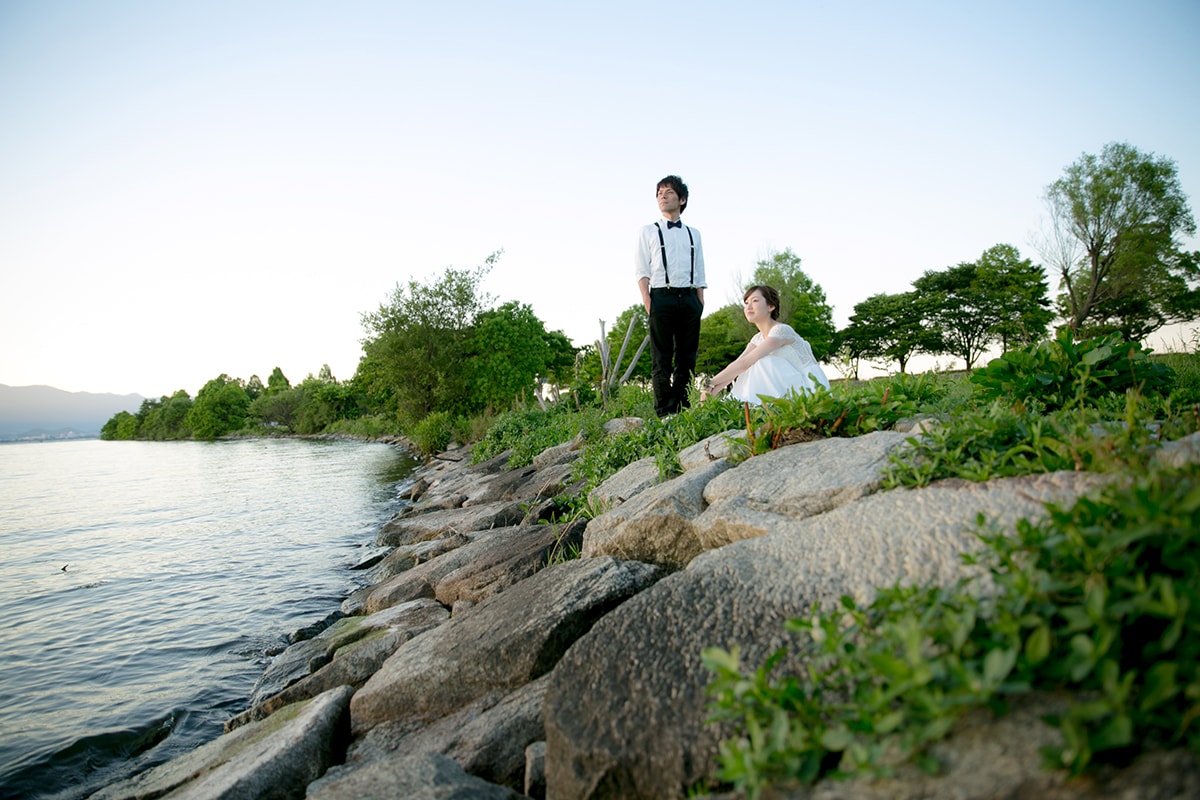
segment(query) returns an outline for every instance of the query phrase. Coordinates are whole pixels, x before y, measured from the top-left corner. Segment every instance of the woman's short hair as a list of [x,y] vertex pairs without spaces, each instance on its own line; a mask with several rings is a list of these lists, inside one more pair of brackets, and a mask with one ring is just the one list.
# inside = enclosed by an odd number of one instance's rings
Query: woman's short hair
[[777,290],[770,286],[766,285],[753,285],[744,292],[743,299],[743,303],[747,300],[753,292],[757,291],[761,293],[771,310],[770,315],[773,320],[779,320],[780,296]]

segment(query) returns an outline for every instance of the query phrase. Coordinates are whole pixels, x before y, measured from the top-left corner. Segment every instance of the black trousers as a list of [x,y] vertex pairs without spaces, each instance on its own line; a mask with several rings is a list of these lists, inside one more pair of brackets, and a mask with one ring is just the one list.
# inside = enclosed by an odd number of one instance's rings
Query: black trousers
[[703,307],[695,288],[655,288],[650,290],[651,302],[649,318],[649,326],[652,361],[652,384],[655,401],[655,412],[660,417],[677,412],[688,405],[687,389],[695,368]]

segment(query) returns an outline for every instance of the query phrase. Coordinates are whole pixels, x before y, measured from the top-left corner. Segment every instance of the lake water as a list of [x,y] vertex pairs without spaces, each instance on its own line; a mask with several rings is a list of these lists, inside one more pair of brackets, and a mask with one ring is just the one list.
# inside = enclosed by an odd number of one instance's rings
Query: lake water
[[372,553],[376,531],[400,505],[399,491],[417,464],[404,450],[385,445],[355,442],[278,439],[163,443],[82,441],[0,444],[0,797],[79,798],[218,737],[225,720],[245,708],[256,679],[292,632],[325,619],[361,581],[361,572],[349,570]]

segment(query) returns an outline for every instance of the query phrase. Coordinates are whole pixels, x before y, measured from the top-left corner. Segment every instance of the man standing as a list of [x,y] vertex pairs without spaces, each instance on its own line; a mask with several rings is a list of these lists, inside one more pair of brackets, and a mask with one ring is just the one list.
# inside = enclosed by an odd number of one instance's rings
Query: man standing
[[663,219],[642,228],[639,239],[635,272],[643,303],[648,315],[652,358],[652,381],[656,414],[661,417],[675,413],[688,405],[687,388],[696,363],[705,281],[704,261],[699,231],[682,223],[680,217],[688,202],[688,188],[678,176],[669,175],[657,183],[657,200]]

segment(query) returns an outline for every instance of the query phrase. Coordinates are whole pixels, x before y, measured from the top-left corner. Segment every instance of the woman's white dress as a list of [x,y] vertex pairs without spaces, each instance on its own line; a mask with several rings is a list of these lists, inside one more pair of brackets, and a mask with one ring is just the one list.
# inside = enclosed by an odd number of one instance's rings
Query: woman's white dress
[[[731,389],[731,395],[740,400],[754,404],[761,404],[760,395],[771,397],[783,397],[793,389],[799,393],[813,392],[818,383],[828,389],[829,381],[813,355],[811,346],[788,325],[778,322],[768,332],[769,337],[783,339],[788,342],[756,362],[734,380]],[[764,340],[760,331],[751,340],[750,344],[758,346]]]

